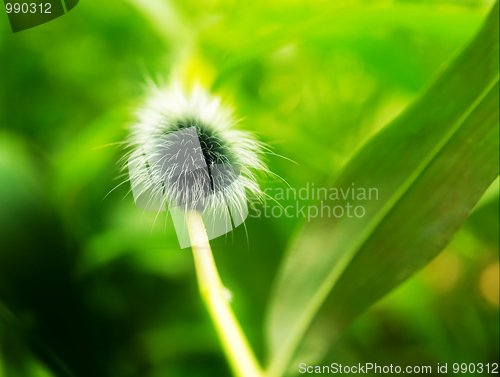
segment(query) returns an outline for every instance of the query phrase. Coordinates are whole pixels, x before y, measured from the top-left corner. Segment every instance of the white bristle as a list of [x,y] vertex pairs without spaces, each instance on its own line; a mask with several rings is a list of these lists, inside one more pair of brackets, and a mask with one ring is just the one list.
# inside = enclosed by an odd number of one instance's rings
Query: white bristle
[[[254,174],[257,170],[269,172],[262,160],[264,146],[250,133],[234,129],[235,121],[231,109],[227,106],[222,105],[219,98],[198,87],[189,92],[185,92],[177,85],[166,88],[152,87],[144,105],[137,111],[137,121],[132,125],[128,145],[130,152],[125,158],[136,167],[130,172],[131,177],[130,181],[147,188],[151,195],[165,203],[180,203],[188,201],[200,207],[218,211],[230,203],[236,206],[241,205],[247,193],[261,200],[262,194]],[[171,141],[165,139],[165,136],[189,126],[194,126],[202,143],[201,147],[205,161],[190,160],[188,165],[195,166],[199,163],[206,163],[209,168],[218,164],[235,167],[239,173],[231,176],[233,182],[210,195],[206,195],[206,173],[198,171],[194,173],[190,171],[183,172],[184,166],[175,163],[176,156],[170,152]],[[190,185],[185,185],[179,180],[172,180],[174,175],[185,179],[189,175]],[[156,160],[155,167],[151,162]],[[159,160],[162,166],[158,168]]]

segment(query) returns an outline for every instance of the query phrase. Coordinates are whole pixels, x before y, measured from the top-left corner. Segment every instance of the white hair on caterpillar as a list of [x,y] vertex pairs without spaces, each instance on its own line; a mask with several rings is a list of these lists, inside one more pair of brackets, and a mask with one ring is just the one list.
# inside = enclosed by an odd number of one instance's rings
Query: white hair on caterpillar
[[129,151],[124,159],[129,169],[131,185],[145,188],[153,200],[166,204],[184,205],[188,208],[202,210],[207,208],[213,211],[226,211],[227,204],[232,204],[234,208],[246,203],[246,192],[262,201],[263,195],[256,180],[255,171],[270,172],[262,160],[262,156],[266,147],[249,132],[233,129],[236,123],[231,107],[222,104],[219,97],[213,96],[199,86],[186,93],[178,84],[162,88],[151,86],[144,104],[136,113],[137,120],[132,124],[128,144]]

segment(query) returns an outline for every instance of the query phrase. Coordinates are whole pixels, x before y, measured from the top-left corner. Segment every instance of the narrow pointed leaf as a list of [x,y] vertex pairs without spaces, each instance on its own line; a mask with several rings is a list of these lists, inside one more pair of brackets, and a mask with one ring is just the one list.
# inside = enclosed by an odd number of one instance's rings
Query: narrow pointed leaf
[[335,308],[330,322],[335,331],[340,331],[358,314],[425,265],[443,249],[463,223],[481,196],[498,174],[498,114],[499,28],[497,3],[482,28],[474,39],[416,102],[372,139],[350,162],[332,187],[345,190],[356,188],[372,189],[372,200],[357,200],[358,189],[353,200],[350,192],[347,199],[325,202],[329,206],[363,206],[366,211],[363,217],[317,217],[304,226],[292,241],[283,261],[268,311],[267,332],[271,361],[270,376],[282,375],[315,316],[326,300]]

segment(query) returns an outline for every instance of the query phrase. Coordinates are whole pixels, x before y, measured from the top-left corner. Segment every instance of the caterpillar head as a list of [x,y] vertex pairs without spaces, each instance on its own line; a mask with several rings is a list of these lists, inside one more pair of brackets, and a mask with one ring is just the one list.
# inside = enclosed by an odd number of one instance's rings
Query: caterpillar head
[[175,86],[170,88],[153,88],[144,105],[137,113],[137,120],[132,126],[129,141],[130,152],[127,156],[130,179],[136,203],[143,202],[142,209],[161,210],[165,205],[202,211],[208,209],[213,212],[224,211],[227,207],[240,208],[246,204],[246,193],[263,198],[254,174],[258,170],[269,171],[261,158],[264,146],[250,133],[234,129],[235,122],[231,110],[221,104],[220,99],[198,87],[187,93]]

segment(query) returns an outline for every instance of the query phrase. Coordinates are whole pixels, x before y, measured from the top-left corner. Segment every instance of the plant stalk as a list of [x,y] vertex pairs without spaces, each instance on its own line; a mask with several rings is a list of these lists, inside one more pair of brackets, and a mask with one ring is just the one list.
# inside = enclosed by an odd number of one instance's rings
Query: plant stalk
[[208,310],[217,332],[226,356],[235,376],[240,377],[262,377],[264,374],[252,350],[224,293],[224,287],[220,279],[203,222],[199,211],[189,210],[186,213],[186,219],[193,252],[198,283],[201,296]]

